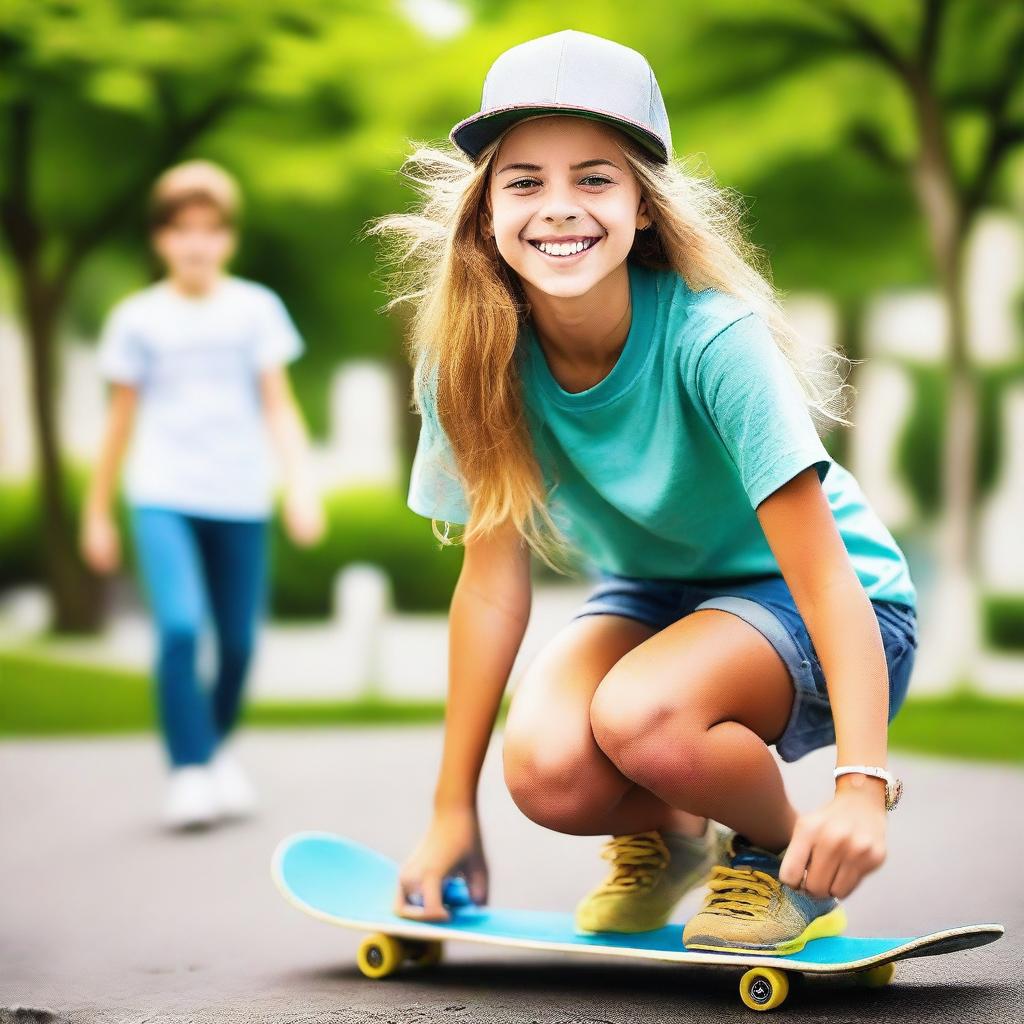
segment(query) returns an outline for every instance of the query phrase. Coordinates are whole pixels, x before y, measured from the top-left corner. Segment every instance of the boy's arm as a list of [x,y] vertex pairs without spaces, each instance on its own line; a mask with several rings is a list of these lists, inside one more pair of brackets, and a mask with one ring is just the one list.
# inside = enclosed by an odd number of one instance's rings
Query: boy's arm
[[87,564],[96,572],[110,572],[117,568],[120,558],[118,538],[112,515],[112,510],[121,462],[131,434],[138,400],[138,390],[133,386],[115,383],[112,387],[101,448],[89,483],[83,508],[81,535],[81,549]]
[[262,401],[269,432],[280,457],[284,489],[284,510],[286,527],[293,540],[302,545],[314,544],[321,538],[324,529],[323,516],[313,477],[307,432],[286,371],[281,365],[261,372],[259,379]]

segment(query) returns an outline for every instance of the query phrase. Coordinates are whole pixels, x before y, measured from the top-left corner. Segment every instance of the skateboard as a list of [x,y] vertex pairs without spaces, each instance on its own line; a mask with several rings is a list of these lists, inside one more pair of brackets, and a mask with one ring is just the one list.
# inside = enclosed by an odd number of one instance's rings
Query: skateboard
[[390,975],[408,962],[425,967],[439,963],[445,939],[517,948],[702,965],[729,965],[746,969],[740,981],[740,998],[749,1009],[767,1012],[786,1000],[792,979],[805,974],[849,974],[866,987],[880,987],[892,981],[895,961],[959,951],[993,942],[1005,933],[1000,924],[982,924],[953,928],[923,936],[888,938],[842,936],[810,940],[801,952],[782,956],[689,951],[681,945],[681,922],[643,933],[577,933],[570,913],[476,907],[469,900],[458,878],[445,888],[452,920],[440,923],[419,922],[397,916],[392,912],[398,881],[398,864],[366,846],[328,833],[303,832],[281,841],[274,854],[271,868],[274,881],[287,900],[311,916],[341,926],[370,933],[359,946],[356,964],[366,977],[377,979]]

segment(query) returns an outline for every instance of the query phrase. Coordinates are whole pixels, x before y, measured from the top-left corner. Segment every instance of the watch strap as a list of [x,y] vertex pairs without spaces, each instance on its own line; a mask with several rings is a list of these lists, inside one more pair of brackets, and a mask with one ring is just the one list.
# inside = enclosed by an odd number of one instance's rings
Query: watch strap
[[844,765],[835,767],[833,774],[835,780],[845,774],[860,774],[881,779],[885,782],[886,810],[890,811],[894,809],[898,802],[902,793],[902,781],[887,770],[878,766],[858,765]]

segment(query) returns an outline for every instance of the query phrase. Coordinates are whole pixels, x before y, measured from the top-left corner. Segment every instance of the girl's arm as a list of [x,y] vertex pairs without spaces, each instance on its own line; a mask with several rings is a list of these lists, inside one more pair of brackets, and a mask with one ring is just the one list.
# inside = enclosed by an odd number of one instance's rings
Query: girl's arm
[[84,503],[81,532],[81,550],[86,563],[96,572],[106,573],[117,569],[120,559],[120,545],[112,512],[121,462],[131,434],[138,400],[137,388],[123,384],[113,384],[104,432],[99,455],[92,474]]
[[[434,815],[428,833],[402,868],[396,913],[428,919],[444,919],[448,916],[441,902],[441,884],[445,875],[458,866],[465,872],[473,901],[484,904],[487,897],[487,876],[476,812],[476,794],[480,772],[506,685],[529,620],[531,601],[529,550],[515,529],[506,525],[487,537],[466,545],[464,562],[451,602],[449,625],[449,676],[443,751],[433,802]],[[411,908],[405,900],[415,890],[422,894],[423,908]]]
[[[889,693],[888,672],[880,632],[872,605],[856,575],[815,470],[809,468],[761,502],[756,513],[805,624],[824,671],[835,726],[838,763],[886,767]],[[880,866],[885,857],[885,782],[867,776],[851,775],[837,779],[835,799],[822,810],[799,819],[780,872],[780,880],[796,888],[806,873],[805,890],[817,897],[849,895],[864,875]]]
[[269,431],[281,461],[284,490],[284,511],[285,525],[291,538],[298,544],[307,545],[315,544],[323,534],[324,526],[322,508],[314,486],[307,433],[285,369],[279,366],[260,373],[260,386],[263,405]]
[[449,625],[449,680],[444,749],[435,796],[435,808],[474,806],[478,779],[499,706],[529,619],[531,603],[528,548],[521,541],[517,531],[506,527],[485,539],[466,545],[463,567],[452,598]]

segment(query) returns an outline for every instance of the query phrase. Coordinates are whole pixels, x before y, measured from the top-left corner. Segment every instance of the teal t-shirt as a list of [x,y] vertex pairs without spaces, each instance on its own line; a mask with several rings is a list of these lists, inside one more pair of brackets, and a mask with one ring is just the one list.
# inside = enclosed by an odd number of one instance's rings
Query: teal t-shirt
[[[606,377],[581,393],[566,392],[553,377],[534,331],[527,324],[520,335],[521,378],[534,450],[546,482],[552,516],[593,566],[628,577],[719,581],[737,577],[781,574],[755,513],[760,502],[807,467],[815,466],[855,570],[869,597],[915,606],[916,595],[903,554],[866,499],[852,474],[829,457],[817,433],[796,378],[761,317],[735,297],[712,288],[694,292],[678,274],[629,264],[632,322],[619,359]],[[452,452],[428,396],[424,395],[422,425],[410,481],[408,507],[425,517],[465,524],[469,511]]]

